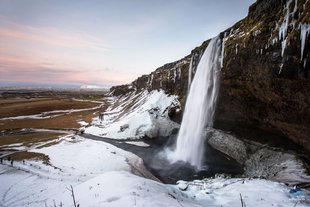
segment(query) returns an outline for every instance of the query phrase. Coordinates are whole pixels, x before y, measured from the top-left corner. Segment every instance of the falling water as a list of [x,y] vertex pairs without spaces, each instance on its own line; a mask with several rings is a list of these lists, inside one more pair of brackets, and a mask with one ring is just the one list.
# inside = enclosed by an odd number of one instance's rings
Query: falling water
[[220,60],[219,55],[220,57],[221,40],[217,37],[211,40],[202,57],[198,65],[197,70],[191,85],[186,104],[182,122],[177,140],[176,149],[171,155],[171,159],[176,160],[181,160],[189,163],[201,170],[203,159],[204,149],[205,131],[206,127],[212,127],[213,123],[213,118],[215,111],[215,107],[218,94],[219,84]]

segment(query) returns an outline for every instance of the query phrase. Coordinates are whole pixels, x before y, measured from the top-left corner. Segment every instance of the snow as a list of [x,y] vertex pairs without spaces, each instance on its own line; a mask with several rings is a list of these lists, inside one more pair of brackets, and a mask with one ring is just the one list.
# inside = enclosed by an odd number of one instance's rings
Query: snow
[[83,126],[87,126],[89,124],[87,122],[83,121],[78,121],[79,124],[83,127]]
[[[283,206],[281,207],[289,206],[287,207],[294,206],[299,199],[305,199],[303,198],[297,198],[289,195],[289,188],[283,184],[266,180],[260,179],[232,178],[228,178],[218,177],[217,178],[194,181],[191,182],[179,181],[178,184],[182,189],[187,185],[187,189],[183,192],[190,197],[194,197],[198,201],[206,205],[238,207],[241,207],[240,194],[244,202],[247,206],[258,206],[262,207],[266,206]],[[308,206],[307,203],[300,202],[297,206]]]
[[59,144],[39,149],[28,150],[31,152],[43,153],[49,156],[50,160],[50,165],[45,165],[40,161],[28,160],[24,163],[15,161],[13,167],[6,161],[0,165],[0,181],[1,185],[0,190],[0,206],[44,206],[44,202],[51,204],[59,193],[61,196],[70,195],[66,188],[71,185],[76,186],[104,173],[111,171],[127,171],[144,177],[154,178],[144,167],[142,159],[131,153],[122,150],[104,142],[84,139],[75,135],[75,139],[69,138],[65,138]]
[[171,134],[172,130],[180,126],[176,123],[171,121],[168,116],[169,107],[180,106],[177,96],[170,96],[162,90],[158,91],[156,90],[149,92],[146,90],[138,93],[135,92],[124,97],[117,101],[117,98],[115,98],[114,106],[106,110],[104,120],[94,119],[92,126],[86,128],[85,133],[93,134],[94,135],[117,139],[138,138],[146,136],[151,137],[164,136],[168,136]]
[[108,89],[106,88],[101,86],[93,85],[87,85],[85,84],[81,86],[80,89],[83,90],[99,90]]
[[[111,171],[103,174],[76,186],[74,190],[77,203],[81,206],[104,206],[108,207],[131,206],[147,206],[149,207],[174,206],[178,207],[183,206],[220,206],[241,207],[240,195],[247,206],[254,206],[267,207],[271,206],[292,207],[299,201],[298,206],[302,207],[309,206],[303,200],[309,196],[308,192],[304,192],[305,196],[297,197],[289,194],[289,188],[282,184],[275,182],[259,179],[249,179],[227,178],[219,177],[212,179],[198,180],[189,182],[183,181],[179,181],[177,185],[167,185],[133,175],[127,172],[117,171]],[[72,206],[72,197],[67,194],[59,194],[55,199],[59,204],[60,200],[66,206]]]
[[[103,206],[108,207],[131,206],[146,206],[150,207],[175,206],[180,206],[179,202],[181,202],[183,206],[201,206],[191,198],[187,198],[178,190],[174,187],[133,175],[127,172],[108,172],[75,187],[74,192],[77,199],[77,203],[81,206]],[[65,207],[72,205],[72,199],[69,195],[65,196],[60,194],[55,200],[59,202],[62,201]]]
[[66,135],[59,144],[29,151],[43,153],[50,157],[50,165],[45,165],[40,161],[28,160],[24,163],[15,161],[13,167],[6,161],[0,165],[0,206],[20,207],[29,206],[35,207],[48,206],[54,206],[54,201],[57,206],[74,206],[69,189],[72,184],[77,204],[81,206],[98,206],[113,207],[146,206],[150,207],[169,206],[173,207],[188,206],[198,207],[211,206],[220,206],[241,207],[240,194],[246,206],[257,206],[264,207],[270,206],[293,207],[298,201],[298,207],[304,207],[309,206],[309,192],[304,189],[299,196],[289,193],[290,188],[281,183],[260,179],[236,178],[227,178],[223,176],[201,180],[189,181],[178,181],[176,185],[168,185],[159,182],[146,170],[141,159],[135,155],[104,142],[85,139],[79,136],[70,137]]
[[126,141],[125,143],[137,146],[144,147],[149,147],[150,145],[144,142],[136,141]]

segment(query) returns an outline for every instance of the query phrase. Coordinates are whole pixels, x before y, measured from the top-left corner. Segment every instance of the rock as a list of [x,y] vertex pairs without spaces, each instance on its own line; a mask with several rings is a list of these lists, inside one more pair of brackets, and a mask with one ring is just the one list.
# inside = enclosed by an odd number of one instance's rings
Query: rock
[[297,156],[289,152],[283,152],[276,148],[271,148],[260,144],[255,142],[246,142],[232,135],[219,130],[209,130],[207,136],[207,141],[209,145],[225,154],[230,157],[231,157],[244,166],[245,175],[249,177],[260,177],[264,178],[278,181],[286,183],[291,185],[295,185],[301,183],[305,183],[309,181],[310,177],[307,172],[307,165]]
[[262,148],[250,156],[250,157],[245,163],[245,175],[251,177],[261,177],[279,181],[293,185],[300,183],[307,182],[310,180],[310,176],[307,173],[303,162],[296,156],[287,152],[283,152],[269,149],[265,148]]
[[121,126],[120,127],[120,132],[124,132],[125,130],[129,128],[129,124],[125,124]]
[[219,130],[210,129],[212,130],[208,130],[207,135],[207,141],[209,145],[234,159],[240,164],[244,164],[247,158],[247,148],[244,142],[229,134]]

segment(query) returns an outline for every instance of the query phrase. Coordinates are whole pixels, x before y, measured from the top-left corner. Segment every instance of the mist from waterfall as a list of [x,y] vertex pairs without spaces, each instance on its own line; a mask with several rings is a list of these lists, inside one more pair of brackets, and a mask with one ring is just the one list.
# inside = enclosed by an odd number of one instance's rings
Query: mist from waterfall
[[191,84],[184,111],[183,118],[178,136],[175,150],[168,156],[174,161],[180,160],[189,163],[199,169],[201,169],[203,161],[205,134],[207,127],[212,127],[219,87],[220,60],[221,42],[220,38],[216,37],[211,40],[202,57],[197,67],[196,73]]

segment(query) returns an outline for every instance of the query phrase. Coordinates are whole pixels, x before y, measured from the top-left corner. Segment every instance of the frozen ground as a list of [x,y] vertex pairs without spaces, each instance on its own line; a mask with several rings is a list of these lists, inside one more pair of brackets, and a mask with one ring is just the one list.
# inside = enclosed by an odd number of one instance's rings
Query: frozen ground
[[[291,207],[295,206],[302,207],[310,206],[309,192],[304,190],[294,194],[288,193],[292,189],[280,183],[259,179],[229,178],[219,177],[212,179],[198,180],[189,182],[181,181],[174,185],[163,184],[150,173],[144,166],[142,159],[132,153],[125,151],[105,142],[86,139],[76,135],[69,134],[60,138],[57,144],[49,146],[43,143],[32,148],[19,149],[47,155],[49,159],[45,162],[38,160],[15,161],[13,165],[5,159],[0,166],[0,207],[49,206],[73,206],[70,187],[73,186],[76,202],[82,207],[90,206],[117,207],[145,206],[150,207],[165,206],[174,207],[197,206],[240,207],[242,201],[247,206],[266,206]],[[139,93],[134,92],[127,96],[110,99],[111,105],[104,114],[103,120],[95,119],[92,127],[86,127],[86,133],[112,138],[123,139],[132,138],[136,139],[144,136],[155,137],[159,135],[166,136],[172,133],[173,129],[179,127],[168,118],[168,112],[171,108],[180,106],[176,96],[169,96],[162,91],[143,91]],[[132,141],[127,141],[123,143],[134,145],[143,148],[150,146],[140,140]],[[80,122],[80,126],[86,126],[87,122]]]
[[86,133],[109,138],[123,139],[132,138],[138,138],[146,136],[150,137],[165,136],[169,136],[175,128],[179,128],[179,125],[169,119],[168,112],[172,107],[180,107],[180,104],[176,96],[169,96],[162,90],[158,91],[156,90],[149,92],[146,90],[138,93],[136,92],[129,93],[128,95],[120,97],[113,97],[110,101],[111,106],[106,111],[103,115],[102,121],[98,118],[94,119],[92,126],[86,128],[85,133]]
[[307,192],[303,191],[301,197],[297,197],[289,193],[290,188],[280,183],[257,179],[232,179],[219,177],[217,178],[191,182],[179,181],[177,185],[171,185],[163,184],[156,180],[144,167],[142,160],[134,154],[122,150],[104,142],[84,139],[78,136],[73,139],[67,136],[59,144],[44,148],[30,150],[34,152],[43,153],[49,156],[49,166],[39,161],[14,162],[13,167],[6,161],[0,167],[0,206],[46,206],[53,206],[55,201],[56,205],[73,206],[72,198],[69,189],[72,184],[77,202],[81,206],[151,206],[232,206],[241,207],[240,193],[247,206],[275,206],[292,207],[298,202],[297,206],[310,206],[304,199],[308,199]]
[[84,139],[75,135],[74,139],[68,137],[63,139],[59,144],[39,149],[33,149],[28,151],[42,153],[48,155],[50,159],[48,165],[38,161],[14,162],[13,166],[6,160],[0,167],[0,206],[44,206],[44,202],[52,201],[59,192],[66,194],[68,190],[66,188],[72,185],[74,186],[109,171],[127,171],[142,176],[153,178],[153,176],[144,168],[143,161],[135,155],[117,148],[107,143]]

